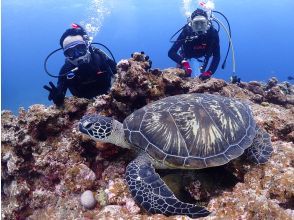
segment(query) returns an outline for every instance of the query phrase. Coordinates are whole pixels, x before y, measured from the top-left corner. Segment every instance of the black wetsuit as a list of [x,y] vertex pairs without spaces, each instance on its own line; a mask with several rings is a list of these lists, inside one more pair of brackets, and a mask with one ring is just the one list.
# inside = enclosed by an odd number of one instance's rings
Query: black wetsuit
[[[116,63],[106,55],[100,50],[95,47],[90,48],[91,56],[91,61],[87,64],[83,64],[79,66],[77,71],[75,71],[73,76],[69,74],[58,78],[57,87],[59,94],[62,94],[64,99],[66,92],[68,88],[73,95],[79,97],[88,98],[92,98],[98,95],[102,94],[107,93],[111,86],[111,79],[116,72]],[[76,67],[67,60],[60,71],[59,75],[62,75],[68,73]]]
[[[183,29],[178,38],[169,51],[168,56],[174,61],[181,66],[181,62],[185,59],[197,58],[205,57],[204,62],[201,69],[201,72],[210,71],[214,74],[220,62],[220,52],[219,37],[218,33],[216,29],[212,27],[209,29],[205,35],[200,35],[194,38],[195,34],[190,26],[186,25]],[[205,70],[207,66],[209,59],[211,56],[213,57],[209,68]]]

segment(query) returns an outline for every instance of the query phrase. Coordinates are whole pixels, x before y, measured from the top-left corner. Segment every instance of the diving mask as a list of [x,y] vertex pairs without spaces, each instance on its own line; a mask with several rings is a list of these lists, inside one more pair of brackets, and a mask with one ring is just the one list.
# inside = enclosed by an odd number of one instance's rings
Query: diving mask
[[76,40],[78,41],[74,41],[68,44],[64,47],[64,54],[68,61],[72,63],[73,65],[78,66],[85,63],[89,63],[90,61],[90,53],[87,44],[83,41],[82,41]]
[[203,34],[207,33],[208,29],[210,28],[210,24],[206,17],[202,16],[195,16],[191,21],[190,25],[192,28],[193,32],[196,32],[194,33],[201,35],[199,34]]

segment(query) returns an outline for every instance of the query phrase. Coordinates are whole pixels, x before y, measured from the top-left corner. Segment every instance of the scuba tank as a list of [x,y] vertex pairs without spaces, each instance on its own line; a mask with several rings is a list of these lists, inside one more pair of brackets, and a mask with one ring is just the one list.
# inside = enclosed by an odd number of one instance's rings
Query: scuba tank
[[[72,70],[64,74],[60,75],[54,75],[49,72],[47,66],[47,62],[50,57],[57,52],[61,50],[63,50],[63,48],[59,48],[53,51],[45,58],[44,63],[44,69],[45,71],[50,77],[57,78],[64,76],[71,77],[74,72],[78,70],[78,67],[76,67]],[[93,42],[94,43],[90,43],[90,45],[99,45],[106,49],[110,55],[113,61],[116,63],[115,59],[112,53],[105,45],[101,43],[97,43]],[[101,51],[106,54],[102,49]]]

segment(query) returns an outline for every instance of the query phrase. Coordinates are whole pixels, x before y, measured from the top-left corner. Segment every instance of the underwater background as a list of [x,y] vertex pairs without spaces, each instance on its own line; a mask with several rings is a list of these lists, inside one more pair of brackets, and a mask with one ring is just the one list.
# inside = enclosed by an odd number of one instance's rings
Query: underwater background
[[[66,29],[70,27],[71,23],[79,23],[88,29],[93,41],[105,44],[112,52],[117,62],[122,59],[127,59],[134,51],[145,51],[150,57],[153,62],[153,67],[162,69],[175,66],[174,62],[168,58],[167,53],[172,44],[169,41],[170,37],[185,24],[187,19],[186,15],[198,7],[198,0],[77,0],[73,1],[65,0],[61,1],[51,0],[44,1],[40,0],[2,0],[2,59],[1,109],[8,109],[16,113],[19,107],[27,107],[33,104],[52,104],[47,100],[48,92],[42,86],[52,81],[56,84],[56,78],[49,77],[43,69],[45,57],[54,50],[60,48],[59,41],[60,37]],[[232,39],[234,44],[236,57],[236,74],[244,81],[256,80],[265,82],[271,77],[276,76],[280,82],[286,80],[288,76],[294,76],[294,61],[293,57],[294,45],[293,41],[294,37],[294,0],[269,1],[239,0],[233,1],[215,0],[215,10],[222,12],[229,20],[232,31]],[[220,69],[228,46],[228,39],[222,27],[220,33],[221,55],[221,61],[218,69],[214,77],[228,80],[232,73],[232,62],[230,53],[225,70]],[[57,75],[64,59],[61,51],[53,55],[48,62],[48,69],[52,74]],[[216,16],[224,21],[221,16]]]

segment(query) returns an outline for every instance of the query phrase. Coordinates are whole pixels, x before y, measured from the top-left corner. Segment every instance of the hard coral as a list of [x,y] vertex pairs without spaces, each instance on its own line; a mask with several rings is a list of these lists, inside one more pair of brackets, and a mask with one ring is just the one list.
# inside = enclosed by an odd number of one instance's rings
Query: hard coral
[[[293,129],[294,119],[294,86],[286,82],[281,83],[276,79],[271,79],[267,84],[256,82],[233,84],[214,78],[203,82],[197,78],[186,78],[183,69],[171,68],[163,70],[151,69],[151,63],[146,54],[134,53],[132,58],[118,63],[115,81],[109,93],[91,100],[72,97],[66,99],[63,107],[32,105],[27,112],[21,107],[18,117],[7,111],[1,112],[1,143],[2,219],[139,219],[189,219],[188,217],[155,215],[149,215],[135,204],[124,181],[125,166],[135,157],[128,151],[122,151],[112,145],[97,144],[91,140],[84,139],[79,132],[77,126],[79,119],[86,114],[100,114],[115,118],[122,122],[129,114],[149,103],[167,96],[186,93],[211,93],[239,99],[250,105],[258,125],[268,131],[273,142],[274,152],[268,163],[258,166],[253,165],[240,158],[219,169],[207,169],[194,174],[194,179],[186,185],[191,195],[213,212],[207,219],[294,219],[293,195],[294,133]],[[86,190],[92,190],[99,204],[93,210],[85,210],[80,203],[80,193]]]
[[91,170],[84,164],[77,164],[66,171],[64,178],[64,183],[67,189],[72,192],[80,192],[89,189],[91,189],[95,183],[96,178],[95,173]]

